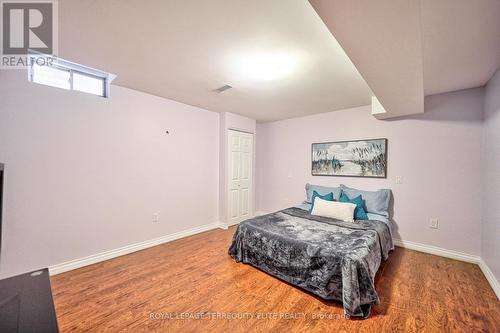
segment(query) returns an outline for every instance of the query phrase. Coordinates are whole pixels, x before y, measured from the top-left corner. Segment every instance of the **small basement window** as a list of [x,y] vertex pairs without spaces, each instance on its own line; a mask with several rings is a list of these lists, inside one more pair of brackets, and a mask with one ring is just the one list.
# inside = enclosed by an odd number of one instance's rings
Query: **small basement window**
[[116,75],[67,61],[63,59],[30,51],[28,55],[29,63],[28,71],[29,81],[36,83],[63,89],[78,91],[104,97],[109,97],[110,91],[110,86],[112,81]]

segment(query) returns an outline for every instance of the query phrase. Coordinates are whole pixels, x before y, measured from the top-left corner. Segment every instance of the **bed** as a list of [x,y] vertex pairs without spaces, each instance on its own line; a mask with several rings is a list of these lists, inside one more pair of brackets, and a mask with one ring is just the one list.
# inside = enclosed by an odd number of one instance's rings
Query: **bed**
[[233,238],[228,254],[238,262],[247,263],[289,283],[304,289],[324,299],[343,302],[345,315],[366,318],[370,315],[371,306],[379,302],[374,283],[375,276],[382,261],[387,259],[390,251],[393,247],[390,226],[387,221],[371,220],[347,222],[309,214],[307,201],[305,204],[247,220],[239,224]]

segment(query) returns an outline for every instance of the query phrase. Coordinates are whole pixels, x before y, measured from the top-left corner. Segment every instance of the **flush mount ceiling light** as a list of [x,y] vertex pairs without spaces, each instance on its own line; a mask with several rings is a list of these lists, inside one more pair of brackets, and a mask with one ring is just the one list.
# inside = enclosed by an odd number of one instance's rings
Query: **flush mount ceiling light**
[[253,53],[249,53],[243,54],[237,58],[236,64],[236,68],[242,80],[257,81],[271,81],[286,77],[295,70],[297,63],[297,59],[291,53],[267,52],[255,52]]

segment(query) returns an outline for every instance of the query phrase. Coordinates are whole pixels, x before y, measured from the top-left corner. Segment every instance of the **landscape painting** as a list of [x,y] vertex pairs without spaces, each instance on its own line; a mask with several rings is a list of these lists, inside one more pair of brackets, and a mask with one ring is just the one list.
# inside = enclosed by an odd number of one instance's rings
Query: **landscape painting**
[[312,143],[312,176],[340,176],[363,177],[386,178],[387,168],[387,139],[372,139],[368,140],[346,141],[339,142],[317,143]]

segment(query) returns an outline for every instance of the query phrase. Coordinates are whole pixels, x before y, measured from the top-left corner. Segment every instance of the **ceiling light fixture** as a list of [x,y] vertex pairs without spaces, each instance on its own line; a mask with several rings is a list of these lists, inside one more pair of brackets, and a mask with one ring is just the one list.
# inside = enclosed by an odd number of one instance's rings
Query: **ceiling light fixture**
[[264,52],[259,52],[255,53],[248,53],[238,58],[236,62],[237,69],[241,76],[241,80],[260,81],[270,81],[279,79],[287,76],[295,70],[297,63],[297,59],[288,53]]

